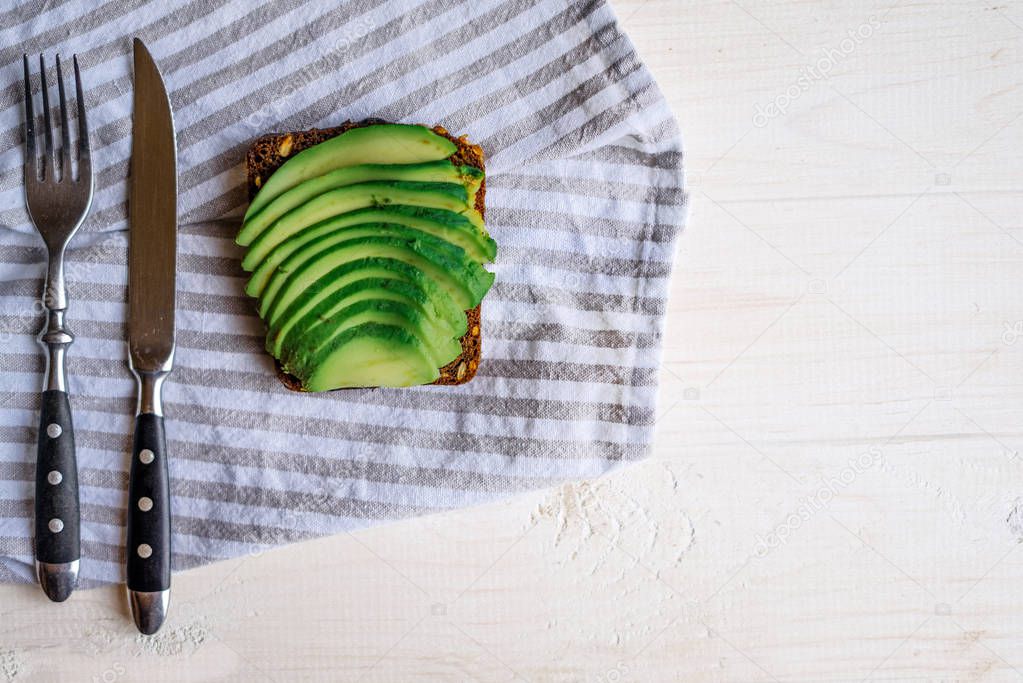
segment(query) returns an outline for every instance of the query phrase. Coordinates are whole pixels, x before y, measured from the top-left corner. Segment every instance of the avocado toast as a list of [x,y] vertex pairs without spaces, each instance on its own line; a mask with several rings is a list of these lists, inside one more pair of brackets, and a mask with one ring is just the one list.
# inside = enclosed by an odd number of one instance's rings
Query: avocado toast
[[369,120],[321,130],[266,135],[255,140],[247,154],[247,180],[251,203],[237,241],[248,249],[242,266],[251,274],[246,288],[268,326],[266,349],[276,358],[279,379],[292,391],[317,391],[360,386],[410,386],[418,384],[463,384],[475,376],[481,358],[480,303],[494,278],[482,265],[493,261],[497,248],[483,225],[485,187],[483,150],[439,127],[408,126]]

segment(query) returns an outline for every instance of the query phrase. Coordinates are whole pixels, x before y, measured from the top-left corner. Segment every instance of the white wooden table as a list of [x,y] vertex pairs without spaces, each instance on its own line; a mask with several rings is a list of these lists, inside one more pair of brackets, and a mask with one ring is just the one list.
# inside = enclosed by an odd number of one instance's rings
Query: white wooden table
[[119,589],[84,591],[60,608],[45,602],[35,587],[0,587],[0,680],[182,681],[187,680],[464,681],[732,681],[797,680],[1002,681],[1023,679],[1023,457],[1023,232],[1020,152],[1023,134],[1023,3],[885,0],[857,2],[618,0],[613,4],[678,114],[687,140],[693,215],[680,246],[668,325],[656,458],[600,481],[577,483],[491,506],[304,544],[176,575],[173,617],[157,638],[136,636]]

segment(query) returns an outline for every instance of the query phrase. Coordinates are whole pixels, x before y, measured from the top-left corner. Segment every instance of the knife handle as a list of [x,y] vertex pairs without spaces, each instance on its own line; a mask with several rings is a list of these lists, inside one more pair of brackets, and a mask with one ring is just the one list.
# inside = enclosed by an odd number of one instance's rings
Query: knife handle
[[130,473],[127,530],[127,586],[130,591],[153,592],[168,590],[170,586],[171,538],[169,476],[165,441],[163,416],[151,413],[141,413],[136,417]]
[[132,616],[139,631],[148,635],[156,633],[164,622],[168,612],[171,576],[171,530],[169,474],[161,401],[161,387],[170,369],[153,372],[141,372],[133,367],[139,381],[139,406],[136,418],[129,478],[126,561],[126,579]]

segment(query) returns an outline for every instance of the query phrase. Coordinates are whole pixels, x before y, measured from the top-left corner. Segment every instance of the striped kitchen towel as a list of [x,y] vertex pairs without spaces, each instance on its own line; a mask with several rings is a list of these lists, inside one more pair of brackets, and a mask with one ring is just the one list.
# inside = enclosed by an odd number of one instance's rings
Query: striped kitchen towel
[[[131,126],[131,36],[142,36],[163,70],[174,109],[179,149],[180,224],[176,368],[164,391],[173,498],[173,567],[182,569],[281,543],[474,504],[569,479],[593,477],[648,455],[653,435],[662,332],[675,243],[686,214],[680,136],[668,106],[605,2],[598,0],[121,0],[37,3],[21,0],[0,10],[0,395],[0,580],[31,581],[35,436],[43,357],[36,344],[45,254],[22,206],[22,53],[78,53],[87,90],[97,188],[92,212],[68,254],[69,325],[76,336],[68,361],[80,469],[84,586],[123,580],[123,523],[136,386],[125,362],[126,184]],[[441,125],[482,145],[488,156],[487,224],[500,247],[495,284],[483,307],[484,360],[476,379],[464,386],[301,395],[282,388],[267,353],[233,240],[245,206],[244,154],[252,139],[265,132],[323,127],[368,117]]]

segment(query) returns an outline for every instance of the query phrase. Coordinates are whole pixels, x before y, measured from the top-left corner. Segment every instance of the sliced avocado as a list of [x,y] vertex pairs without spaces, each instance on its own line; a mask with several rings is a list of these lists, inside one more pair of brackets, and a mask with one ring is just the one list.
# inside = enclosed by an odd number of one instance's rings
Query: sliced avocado
[[266,275],[268,282],[260,294],[260,314],[263,315],[283,284],[284,279],[273,277],[280,272],[292,272],[301,266],[303,260],[321,250],[340,243],[368,237],[391,237],[414,242],[420,242],[428,248],[443,255],[447,265],[458,265],[469,258],[463,249],[419,231],[396,224],[378,223],[369,223],[350,226],[344,229],[320,235],[290,250],[288,256]]
[[346,231],[323,237],[299,249],[282,263],[267,285],[260,299],[260,315],[270,324],[277,322],[280,314],[300,293],[331,270],[351,260],[373,257],[393,258],[414,266],[436,281],[452,298],[461,310],[467,310],[476,306],[491,286],[494,276],[456,247],[413,230],[391,226],[384,228],[378,224],[377,230],[388,233],[349,238]]
[[344,296],[340,293],[354,284],[367,279],[392,279],[397,282],[407,283],[424,292],[429,299],[439,318],[451,327],[453,336],[461,336],[466,332],[467,322],[465,313],[437,283],[419,269],[401,261],[387,258],[366,258],[346,262],[312,283],[290,302],[288,306],[276,316],[276,322],[270,324],[267,336],[267,349],[276,357],[280,357],[283,344],[287,342],[292,331],[300,332],[306,323],[306,314],[326,300],[335,301]]
[[465,216],[447,210],[401,205],[362,209],[336,216],[301,230],[277,245],[262,262],[257,263],[248,254],[243,261],[243,269],[254,271],[245,291],[252,296],[258,297],[275,268],[298,247],[333,231],[364,223],[381,222],[407,226],[445,240],[463,249],[473,258],[481,263],[493,261],[496,256],[496,243],[489,236],[479,231]]
[[313,358],[297,358],[293,361],[282,363],[285,371],[297,376],[307,391],[324,391],[341,388],[360,387],[404,387],[431,383],[439,377],[439,367],[434,365],[423,342],[402,327],[372,323],[367,323],[347,330],[330,341],[329,347]]
[[457,151],[456,144],[420,125],[384,124],[354,128],[300,152],[281,166],[267,179],[253,200],[245,216],[246,221],[278,196],[302,182],[339,168],[371,163],[388,164],[411,164],[446,159]]
[[[378,223],[364,223],[350,226],[342,230],[332,231],[323,231],[317,230],[311,238],[307,238],[303,233],[299,233],[277,247],[271,255],[253,275],[246,287],[246,292],[254,295],[261,300],[260,307],[261,314],[264,309],[263,302],[268,302],[272,299],[281,283],[279,279],[274,282],[273,277],[282,267],[294,268],[295,262],[288,259],[304,247],[317,243],[324,245],[326,241],[337,242],[372,236],[394,235],[393,225]],[[282,252],[279,259],[274,257],[278,252]],[[265,284],[260,290],[259,286],[261,281]],[[289,244],[294,240],[295,244]]]
[[293,339],[291,343],[283,347],[282,357],[290,362],[299,357],[314,359],[329,342],[349,328],[372,322],[400,327],[415,335],[424,343],[433,364],[439,369],[461,354],[461,344],[458,338],[440,334],[427,316],[402,301],[386,299],[366,299],[341,307],[331,312],[322,324]]
[[415,164],[366,164],[341,168],[303,182],[276,197],[266,206],[246,219],[239,235],[239,241],[248,235],[257,235],[281,216],[323,193],[341,187],[370,181],[408,181],[457,183],[465,185],[473,202],[484,175],[481,170],[470,166],[457,166],[446,160]]
[[[280,340],[282,348],[307,344],[314,334],[322,334],[323,325],[334,326],[344,319],[346,312],[351,314],[353,305],[366,301],[386,301],[399,303],[413,310],[422,322],[424,334],[429,338],[447,339],[458,338],[464,333],[465,324],[459,326],[457,322],[441,317],[428,295],[414,284],[393,278],[379,278],[369,277],[353,282],[318,303],[304,313],[299,325],[293,328],[293,333]],[[277,355],[274,347],[268,344],[268,351]]]
[[285,239],[310,226],[332,217],[360,209],[393,205],[408,205],[447,210],[464,215],[483,231],[482,217],[469,203],[469,196],[465,186],[454,183],[426,183],[406,181],[376,181],[346,186],[324,193],[284,215],[265,229],[259,236],[251,235],[251,244],[242,240],[241,233],[237,240],[239,244],[248,244],[249,248],[245,261],[252,267],[265,259],[270,252]]

